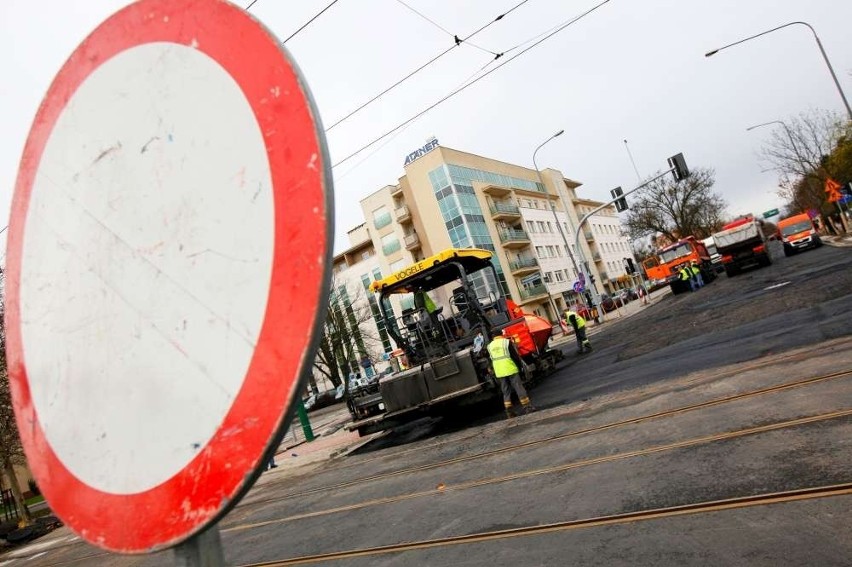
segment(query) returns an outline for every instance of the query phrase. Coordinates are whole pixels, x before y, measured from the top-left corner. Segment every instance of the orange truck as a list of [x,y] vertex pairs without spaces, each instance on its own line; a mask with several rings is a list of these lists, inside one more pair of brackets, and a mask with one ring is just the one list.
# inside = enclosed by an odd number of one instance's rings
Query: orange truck
[[689,289],[688,283],[680,282],[679,271],[683,265],[695,263],[701,271],[703,280],[706,284],[716,278],[716,272],[712,265],[711,255],[704,243],[693,236],[689,236],[660,250],[656,256],[647,258],[643,263],[648,279],[667,281],[672,290],[676,294]]
[[789,256],[801,250],[820,247],[822,243],[821,239],[815,228],[811,218],[807,214],[803,213],[785,218],[779,221],[777,226],[780,233],[783,244],[785,255]]

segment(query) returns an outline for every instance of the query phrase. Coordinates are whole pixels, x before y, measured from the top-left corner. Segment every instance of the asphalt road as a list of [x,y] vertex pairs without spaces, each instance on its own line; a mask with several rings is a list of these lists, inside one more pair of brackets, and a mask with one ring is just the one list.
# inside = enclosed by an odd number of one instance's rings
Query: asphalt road
[[[723,276],[697,292],[669,297],[629,318],[610,323],[593,337],[595,352],[578,358],[569,346],[566,364],[531,393],[540,412],[512,420],[501,419],[499,411],[472,416],[469,424],[426,422],[356,453],[264,481],[220,523],[228,564],[240,565],[340,552],[314,564],[345,566],[498,565],[852,565],[852,487],[830,488],[852,483],[852,264],[852,248],[825,247],[731,278]],[[60,545],[11,559],[10,565],[91,565],[132,566],[172,564],[169,552],[147,557],[109,557],[59,531]]]

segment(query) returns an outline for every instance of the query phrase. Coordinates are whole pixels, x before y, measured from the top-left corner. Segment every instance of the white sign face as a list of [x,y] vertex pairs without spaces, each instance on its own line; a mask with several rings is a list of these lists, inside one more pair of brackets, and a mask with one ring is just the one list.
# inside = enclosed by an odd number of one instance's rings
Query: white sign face
[[113,551],[136,553],[156,551],[185,541],[222,517],[248,490],[277,446],[310,368],[327,307],[333,234],[331,172],[321,124],[305,83],[279,41],[241,8],[219,0],[141,0],[116,13],[84,40],[58,73],[35,117],[21,162],[10,219],[6,275],[6,333],[10,385],[21,438],[33,475],[55,514],[88,542]]
[[[33,188],[22,257],[21,314],[23,345],[30,373],[51,378],[31,384],[33,401],[48,441],[69,471],[91,487],[118,495],[148,490],[178,473],[209,442],[242,385],[265,312],[273,249],[272,183],[263,138],[250,107],[233,78],[210,57],[190,47],[163,42],[142,45],[123,52],[94,71],[68,101],[47,142]],[[96,440],[103,452],[93,455],[79,440]],[[156,400],[157,415],[151,415],[151,395],[169,391],[169,397]],[[150,102],[160,97],[170,102],[159,109]],[[117,97],[114,84],[126,87]],[[103,250],[109,250],[109,261],[102,261]]]

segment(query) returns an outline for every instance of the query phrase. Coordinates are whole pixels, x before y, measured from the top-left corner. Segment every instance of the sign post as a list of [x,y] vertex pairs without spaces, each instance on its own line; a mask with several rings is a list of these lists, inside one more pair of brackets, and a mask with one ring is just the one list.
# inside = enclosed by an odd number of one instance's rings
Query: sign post
[[178,545],[177,563],[209,567],[223,563],[216,523],[244,496],[264,469],[294,414],[325,316],[330,275],[333,216],[332,180],[322,124],[304,79],[278,39],[238,6],[215,0],[141,0],[112,15],[84,40],[57,74],[37,114],[24,149],[12,205],[7,256],[7,356],[14,407],[21,438],[34,477],[56,515],[87,542],[117,553],[149,553]]

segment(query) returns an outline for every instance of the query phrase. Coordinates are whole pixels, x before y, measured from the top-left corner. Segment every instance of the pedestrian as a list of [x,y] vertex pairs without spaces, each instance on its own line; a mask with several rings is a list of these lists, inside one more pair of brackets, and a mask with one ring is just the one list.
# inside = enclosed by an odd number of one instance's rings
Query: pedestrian
[[649,301],[648,294],[645,288],[644,284],[639,284],[637,288],[637,295],[642,299],[643,304],[648,305]]
[[704,282],[702,276],[701,271],[697,264],[697,262],[693,260],[690,267],[691,271],[696,283],[698,288],[704,287]]
[[492,340],[487,346],[487,350],[492,363],[494,374],[501,388],[507,418],[515,417],[512,400],[512,389],[516,393],[524,413],[529,413],[535,410],[531,403],[520,377],[520,370],[524,365],[513,341],[503,336],[502,330],[494,329],[492,333]]
[[680,267],[679,273],[679,278],[684,284],[688,283],[689,285],[690,291],[694,291],[697,289],[697,285],[693,276],[693,274],[689,264],[685,264]]
[[372,362],[367,354],[364,354],[360,360],[360,364],[363,369],[366,377],[370,378],[375,375],[375,370]]
[[591,344],[586,335],[586,320],[579,314],[572,310],[567,310],[565,313],[565,319],[566,325],[570,325],[574,331],[578,348],[577,353],[581,354],[585,352],[590,352],[592,348]]
[[266,470],[271,470],[269,469],[277,468],[278,465],[275,463],[274,454],[274,453],[272,454],[268,460]]

